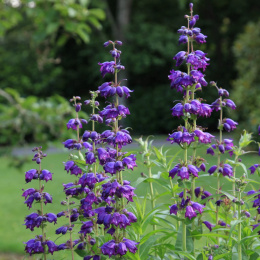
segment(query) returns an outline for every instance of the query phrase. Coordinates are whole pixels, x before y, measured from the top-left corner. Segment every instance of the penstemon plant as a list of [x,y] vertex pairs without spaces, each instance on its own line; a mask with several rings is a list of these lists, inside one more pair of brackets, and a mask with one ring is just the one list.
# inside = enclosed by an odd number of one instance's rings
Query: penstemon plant
[[[95,91],[90,91],[91,99],[84,101],[85,106],[90,107],[90,116],[88,120],[80,118],[82,106],[80,96],[75,96],[70,100],[75,108],[75,118],[70,119],[67,125],[68,131],[75,131],[75,137],[62,142],[70,152],[68,160],[64,163],[65,170],[74,180],[62,186],[67,199],[61,202],[65,209],[57,214],[44,212],[44,204],[52,203],[52,197],[44,189],[43,181],[52,180],[52,173],[41,168],[42,159],[46,156],[40,147],[33,148],[35,155],[33,159],[40,167],[26,171],[25,178],[27,183],[38,180],[38,188],[29,188],[22,193],[29,210],[35,201],[41,207],[25,218],[25,226],[32,231],[36,228],[41,228],[41,233],[25,243],[25,250],[29,255],[36,254],[41,255],[40,259],[46,260],[49,255],[61,250],[66,253],[65,259],[75,259],[81,256],[84,260],[123,259],[141,260],[152,259],[170,260],[175,259],[195,259],[199,260],[226,259],[252,260],[260,258],[260,191],[259,187],[260,163],[256,162],[248,167],[241,161],[245,155],[256,153],[260,156],[260,144],[254,141],[251,134],[244,130],[237,145],[232,139],[223,137],[223,131],[232,132],[239,124],[226,116],[226,108],[236,109],[236,105],[229,97],[229,93],[212,81],[210,85],[218,90],[218,98],[210,105],[197,95],[208,84],[203,74],[209,64],[209,59],[203,51],[195,49],[197,44],[204,44],[207,38],[196,25],[199,16],[193,14],[193,4],[189,3],[190,14],[185,16],[188,25],[180,28],[179,44],[187,44],[187,50],[178,52],[173,58],[178,66],[186,63],[186,71],[170,70],[171,88],[183,93],[183,99],[172,108],[172,116],[182,118],[184,122],[166,139],[172,144],[178,145],[179,151],[172,155],[164,147],[156,148],[149,139],[135,139],[140,144],[143,163],[148,174],[142,173],[133,186],[123,177],[123,173],[136,167],[136,155],[127,152],[122,148],[133,141],[129,132],[120,125],[121,120],[131,113],[120,101],[124,97],[128,98],[133,91],[118,81],[118,73],[126,68],[120,62],[121,52],[117,47],[123,45],[121,41],[106,41],[104,47],[112,46],[110,53],[113,59],[99,64],[102,77],[113,75],[113,80],[104,83]],[[219,112],[219,139],[206,132],[205,128],[196,124],[200,118],[210,117],[213,112]],[[51,234],[46,234],[47,222],[56,224],[58,218],[65,217],[66,222],[56,229],[56,235],[61,235],[53,242],[50,238]],[[199,155],[198,148],[206,148],[205,154],[218,156],[215,161],[207,170],[207,161]],[[147,195],[137,197],[133,191],[141,184],[143,189],[147,184]],[[99,107],[98,96],[110,100],[102,111]],[[97,124],[105,123],[109,129],[101,133],[97,132]],[[253,144],[258,144],[258,152],[249,150]],[[81,133],[83,126],[90,128]],[[201,184],[206,180],[206,190]],[[56,245],[57,240],[62,240],[62,244]],[[257,130],[260,136],[260,125]],[[173,203],[168,200],[171,196]]]

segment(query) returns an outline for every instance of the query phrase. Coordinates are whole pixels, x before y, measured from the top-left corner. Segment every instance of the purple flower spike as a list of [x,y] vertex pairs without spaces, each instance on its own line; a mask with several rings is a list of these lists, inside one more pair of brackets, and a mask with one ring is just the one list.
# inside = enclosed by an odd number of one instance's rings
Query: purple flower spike
[[201,223],[205,224],[206,227],[211,231],[212,231],[212,228],[216,226],[215,225],[210,223],[211,222],[205,221]]
[[191,221],[192,218],[197,216],[196,212],[193,210],[192,206],[187,206],[186,208],[185,217],[189,218]]

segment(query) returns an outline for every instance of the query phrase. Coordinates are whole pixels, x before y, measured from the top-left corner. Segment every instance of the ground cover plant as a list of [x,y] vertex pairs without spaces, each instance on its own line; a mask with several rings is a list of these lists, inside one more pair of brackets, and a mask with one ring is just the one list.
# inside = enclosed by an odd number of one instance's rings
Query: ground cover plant
[[[122,98],[129,98],[132,90],[123,85],[124,81],[118,81],[118,73],[125,69],[120,60],[121,52],[118,48],[122,45],[121,41],[106,41],[104,47],[111,47],[112,61],[99,63],[102,77],[113,76],[111,80],[102,84],[97,90],[90,92],[90,99],[83,104],[91,108],[89,119],[80,118],[79,113],[83,107],[80,96],[74,96],[70,101],[75,109],[75,116],[67,122],[67,130],[75,132],[75,136],[62,142],[70,152],[69,157],[64,163],[65,170],[74,179],[68,183],[63,183],[64,198],[61,203],[63,209],[58,212],[46,212],[43,206],[56,200],[45,190],[53,176],[52,170],[41,169],[42,158],[46,157],[40,146],[33,149],[35,153],[33,160],[39,165],[38,169],[27,170],[25,176],[26,183],[38,182],[38,187],[28,188],[22,192],[27,207],[35,210],[25,217],[25,227],[31,231],[40,230],[33,238],[25,242],[25,251],[30,255],[36,255],[40,259],[48,259],[57,254],[58,258],[85,259],[164,259],[258,259],[260,252],[259,242],[260,226],[257,219],[260,213],[259,180],[250,176],[260,174],[259,158],[251,156],[248,160],[249,166],[243,163],[241,157],[251,153],[260,153],[256,151],[249,151],[248,146],[254,144],[259,149],[259,145],[252,140],[252,134],[243,132],[237,145],[232,139],[223,137],[224,130],[228,133],[236,129],[238,123],[226,117],[226,109],[235,109],[236,105],[229,97],[229,92],[212,81],[208,84],[203,73],[209,64],[209,59],[203,51],[195,49],[197,45],[205,43],[207,38],[196,25],[199,16],[193,14],[193,4],[190,3],[190,15],[185,15],[188,24],[179,29],[179,44],[186,44],[186,49],[177,53],[174,58],[177,67],[186,64],[185,72],[173,69],[169,76],[171,88],[183,94],[183,100],[177,102],[171,110],[172,116],[182,118],[184,122],[168,136],[167,141],[180,148],[167,150],[155,147],[149,139],[138,138],[144,170],[139,178],[131,183],[126,174],[137,166],[137,155],[122,148],[133,142],[128,128],[123,128],[120,120],[130,114],[129,110],[122,102]],[[205,118],[210,117],[213,112],[219,113],[218,138],[206,132]],[[197,95],[208,85],[216,89],[217,100],[209,105]],[[108,129],[101,133],[96,132],[96,123],[107,125]],[[107,98],[108,104],[102,111],[97,98]],[[57,225],[55,232],[57,237],[46,227],[48,223]],[[142,192],[135,194],[136,187],[147,187],[147,194]],[[217,156],[207,162],[203,155]],[[250,158],[258,158],[257,162],[252,162]],[[82,128],[88,128],[81,134]],[[199,121],[204,126],[198,126]]]

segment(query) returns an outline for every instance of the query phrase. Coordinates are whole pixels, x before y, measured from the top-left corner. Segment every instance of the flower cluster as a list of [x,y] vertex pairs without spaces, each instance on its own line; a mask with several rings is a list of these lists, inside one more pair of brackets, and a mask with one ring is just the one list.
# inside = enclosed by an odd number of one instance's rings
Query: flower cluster
[[32,160],[36,162],[39,166],[39,169],[31,169],[25,173],[25,180],[27,184],[33,180],[38,180],[39,184],[39,189],[31,188],[24,190],[22,195],[25,199],[25,202],[30,210],[32,206],[33,202],[39,202],[41,205],[41,209],[26,216],[24,225],[27,227],[25,228],[34,231],[34,227],[42,229],[42,235],[37,235],[35,238],[25,242],[25,251],[31,255],[34,254],[43,254],[46,260],[47,248],[49,253],[53,254],[53,252],[58,250],[56,245],[53,241],[46,239],[46,234],[44,228],[47,222],[57,224],[57,216],[53,213],[43,213],[43,204],[52,203],[52,198],[50,194],[44,191],[44,186],[41,181],[49,182],[48,181],[52,180],[53,173],[45,169],[41,170],[41,163],[43,158],[48,156],[42,152],[42,147],[36,147],[32,150],[35,154]]

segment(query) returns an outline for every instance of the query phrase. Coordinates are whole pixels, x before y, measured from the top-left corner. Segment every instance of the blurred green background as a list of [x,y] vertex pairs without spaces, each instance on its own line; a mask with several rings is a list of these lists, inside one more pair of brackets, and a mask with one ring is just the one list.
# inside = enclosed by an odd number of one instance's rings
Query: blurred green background
[[[0,5],[0,155],[0,170],[2,179],[0,192],[1,200],[2,234],[0,251],[22,253],[23,244],[18,245],[25,233],[22,225],[26,210],[20,196],[21,188],[24,188],[24,172],[33,166],[29,163],[27,157],[14,157],[11,152],[13,147],[36,144],[45,146],[60,143],[72,133],[66,130],[66,121],[74,114],[68,101],[74,95],[80,95],[83,101],[89,97],[89,90],[95,90],[105,81],[111,80],[110,75],[104,79],[100,75],[98,62],[103,62],[112,59],[102,43],[110,39],[123,41],[121,62],[126,68],[120,77],[128,80],[123,83],[134,91],[126,103],[132,113],[124,122],[125,126],[130,126],[134,135],[161,135],[166,136],[182,122],[172,118],[170,110],[174,100],[182,99],[181,95],[170,89],[168,77],[169,71],[176,67],[172,57],[185,46],[178,46],[177,29],[186,24],[184,14],[188,13],[188,0],[34,0],[1,0]],[[194,0],[194,13],[200,16],[197,26],[201,28],[203,33],[208,36],[207,43],[194,48],[203,50],[211,60],[210,65],[205,72],[207,81],[216,81],[218,85],[230,91],[231,97],[238,106],[236,111],[224,114],[240,122],[238,133],[243,129],[256,133],[260,118],[260,2],[253,0]],[[60,153],[52,157],[48,165],[50,171],[57,172],[59,185],[65,182],[62,161],[67,159],[67,154]],[[217,114],[208,119],[197,120],[199,124],[211,131],[216,131],[217,121]],[[217,98],[215,89],[207,87],[199,95],[211,103]],[[54,181],[51,188],[59,200],[63,195],[55,187]],[[130,179],[135,180],[143,168],[139,168]],[[10,232],[5,224],[10,218],[12,223]],[[6,258],[0,254],[0,259],[17,259],[8,254]],[[87,117],[87,111],[82,113],[82,117]],[[13,201],[18,205],[13,208]],[[30,236],[29,230],[25,235]]]

